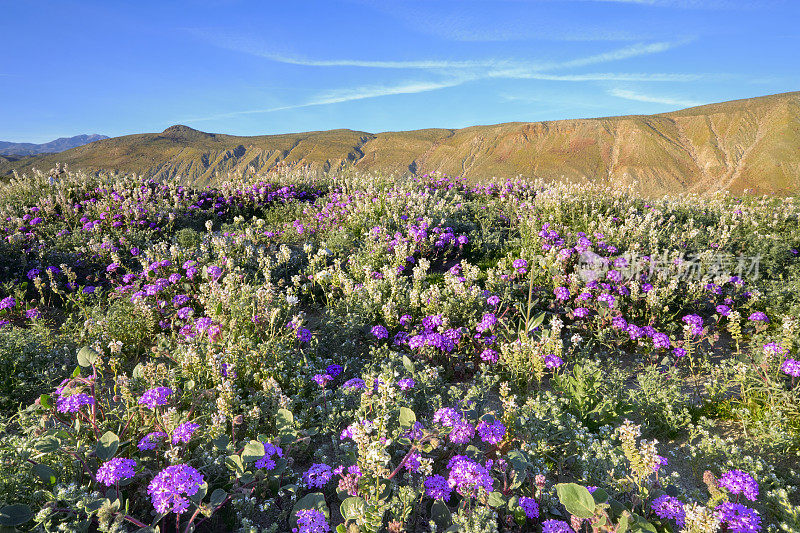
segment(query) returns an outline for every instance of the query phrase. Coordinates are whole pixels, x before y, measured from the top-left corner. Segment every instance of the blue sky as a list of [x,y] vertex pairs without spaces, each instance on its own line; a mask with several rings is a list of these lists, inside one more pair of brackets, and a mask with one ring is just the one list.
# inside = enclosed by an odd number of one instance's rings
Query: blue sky
[[39,142],[82,133],[117,135],[159,131],[179,122],[205,131],[247,135],[343,128],[375,132],[433,127],[455,128],[479,124],[663,112],[694,105],[800,89],[800,2],[796,0],[394,0],[244,2],[231,0],[159,1],[0,1],[0,30],[5,54],[0,65],[0,140]]

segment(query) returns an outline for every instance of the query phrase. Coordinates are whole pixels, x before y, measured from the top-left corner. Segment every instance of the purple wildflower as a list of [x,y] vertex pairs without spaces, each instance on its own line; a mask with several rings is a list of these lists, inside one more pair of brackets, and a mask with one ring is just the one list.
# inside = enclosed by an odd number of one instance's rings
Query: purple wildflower
[[292,529],[292,533],[326,533],[330,531],[330,527],[323,512],[315,509],[302,509],[297,512],[297,523],[298,527]]
[[755,312],[750,315],[748,319],[751,321],[758,322],[769,322],[769,320],[766,314],[762,312]]
[[679,527],[683,527],[685,523],[685,514],[683,502],[674,497],[665,494],[655,499],[651,504],[652,511],[661,519],[674,519]]
[[539,508],[537,502],[532,498],[523,496],[519,498],[518,504],[520,508],[522,508],[527,518],[531,519],[539,517]]
[[457,455],[450,459],[447,466],[450,470],[450,474],[448,480],[448,484],[456,490],[461,495],[467,497],[477,497],[480,491],[483,490],[487,493],[492,492],[493,486],[493,480],[489,472],[491,466],[491,462],[487,462],[487,466],[485,467],[465,456]]
[[144,405],[150,409],[155,410],[156,406],[162,406],[168,403],[168,397],[175,392],[169,387],[158,387],[156,388],[150,389],[144,392],[138,401],[139,404]]
[[759,493],[758,484],[751,475],[739,470],[730,470],[723,475],[719,480],[719,486],[725,488],[732,494],[743,494],[749,501],[755,501]]
[[440,475],[434,475],[426,478],[424,482],[426,495],[434,499],[448,501],[452,491],[447,479]]
[[570,297],[570,293],[567,287],[560,286],[554,289],[554,293],[557,299],[563,301],[567,301]]
[[161,440],[167,439],[167,435],[165,432],[157,431],[149,433],[142,438],[139,442],[137,446],[140,451],[152,450],[156,448]]
[[664,348],[662,349],[667,349],[671,346],[671,342],[669,338],[666,334],[662,333],[655,333],[652,338],[653,342],[654,349]]
[[787,358],[781,366],[781,370],[786,374],[793,377],[800,377],[800,361],[791,358]]
[[267,470],[271,470],[276,467],[276,463],[273,457],[275,456],[279,457],[283,457],[283,451],[280,447],[263,441],[264,455],[255,462],[255,467],[259,469],[265,468]]
[[74,413],[79,411],[82,406],[87,405],[94,405],[95,401],[93,397],[83,393],[69,396],[59,396],[59,397],[56,403],[57,411],[63,413]]
[[489,363],[493,363],[497,362],[499,358],[499,353],[494,350],[487,348],[481,352],[480,357],[483,361]]
[[189,500],[182,495],[191,496],[196,494],[204,481],[203,475],[191,466],[184,464],[178,464],[167,467],[156,475],[149,485],[148,490],[153,505],[158,513],[166,513],[173,512],[180,515],[189,508]]
[[359,378],[352,378],[344,383],[342,386],[344,389],[348,389],[357,390],[365,389],[365,383],[363,379]]
[[332,378],[336,378],[337,376],[341,374],[343,369],[341,365],[335,364],[331,364],[326,367],[326,373],[332,377]]
[[134,468],[137,465],[135,460],[123,458],[113,458],[100,466],[97,471],[96,476],[97,481],[107,486],[112,486],[120,481],[134,477],[135,473]]
[[482,441],[491,444],[499,444],[504,439],[506,432],[506,427],[500,421],[496,421],[490,424],[485,421],[481,421],[477,426],[478,433]]
[[726,502],[719,505],[715,508],[715,515],[726,527],[726,531],[733,533],[756,533],[761,530],[761,518],[756,511],[741,504],[730,502]]
[[297,331],[296,336],[300,342],[307,343],[312,340],[312,333],[308,329],[304,328],[299,328]]
[[553,354],[549,354],[544,357],[545,365],[548,369],[556,369],[563,365],[564,361],[558,356]]
[[187,443],[191,440],[192,435],[201,425],[191,422],[185,422],[177,427],[172,434],[172,443],[175,444],[183,443]]
[[376,325],[371,328],[371,332],[374,337],[380,340],[388,338],[388,331],[384,326],[380,325]]
[[415,381],[411,378],[403,378],[398,381],[398,385],[399,387],[402,391],[406,391],[412,389],[415,385]]
[[314,463],[302,476],[306,484],[310,487],[322,488],[331,479],[333,475],[331,467],[329,465],[322,463]]
[[570,525],[566,522],[560,520],[550,519],[542,523],[542,533],[574,533]]

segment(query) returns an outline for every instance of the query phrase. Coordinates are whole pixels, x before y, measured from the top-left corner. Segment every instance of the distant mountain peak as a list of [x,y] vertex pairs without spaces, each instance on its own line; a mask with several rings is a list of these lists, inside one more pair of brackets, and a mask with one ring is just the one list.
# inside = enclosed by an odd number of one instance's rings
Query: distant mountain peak
[[83,134],[70,137],[62,137],[49,142],[40,144],[32,143],[21,143],[6,141],[0,141],[0,155],[13,156],[19,157],[42,154],[57,153],[88,144],[99,140],[108,139],[108,136],[97,134]]
[[161,134],[170,135],[175,134],[198,133],[205,134],[205,132],[200,131],[185,125],[176,124],[165,129]]

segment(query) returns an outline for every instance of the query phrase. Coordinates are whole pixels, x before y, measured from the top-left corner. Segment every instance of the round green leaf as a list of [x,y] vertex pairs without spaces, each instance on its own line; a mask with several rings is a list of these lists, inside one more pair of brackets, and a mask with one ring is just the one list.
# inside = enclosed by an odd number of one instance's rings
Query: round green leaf
[[14,504],[0,508],[0,525],[12,527],[24,524],[33,518],[33,513],[29,506],[24,504]]
[[560,501],[571,515],[584,519],[589,519],[594,515],[595,507],[595,501],[591,494],[586,487],[573,483],[562,483],[556,485],[557,493]]

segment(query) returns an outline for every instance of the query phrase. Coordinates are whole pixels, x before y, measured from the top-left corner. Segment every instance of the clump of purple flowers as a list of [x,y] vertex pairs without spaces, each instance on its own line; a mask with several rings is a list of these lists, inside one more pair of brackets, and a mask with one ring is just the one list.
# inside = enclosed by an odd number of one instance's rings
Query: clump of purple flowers
[[764,312],[754,312],[747,318],[751,321],[756,322],[769,322],[769,320],[767,316]]
[[331,467],[329,465],[322,463],[314,463],[303,475],[303,479],[309,487],[322,488],[331,479],[333,475]]
[[440,475],[434,475],[426,478],[424,482],[426,494],[433,499],[448,501],[452,491],[447,479]]
[[403,378],[398,381],[398,386],[402,391],[406,391],[412,389],[415,385],[415,381],[411,378]]
[[679,527],[683,527],[685,523],[685,512],[683,502],[676,498],[665,494],[655,499],[651,504],[651,508],[656,515],[662,519],[674,519]]
[[457,455],[449,460],[447,467],[450,469],[448,484],[454,488],[461,495],[467,497],[477,497],[481,489],[488,493],[492,492],[493,484],[493,480],[489,472],[491,465],[490,460],[485,467],[465,456]]
[[296,333],[296,337],[300,342],[307,343],[311,341],[313,336],[309,329],[303,328],[299,328]]
[[563,301],[567,301],[570,297],[570,293],[567,287],[560,286],[554,289],[554,293],[557,299]]
[[696,314],[688,314],[690,315],[685,315],[682,319],[683,322],[689,326],[689,330],[692,335],[696,336],[701,334],[703,330],[703,318]]
[[781,370],[786,374],[793,377],[800,377],[800,361],[791,358],[787,358],[781,365]]
[[380,325],[376,325],[371,328],[371,332],[374,337],[379,340],[388,339],[388,331],[384,326]]
[[149,485],[147,491],[155,508],[158,513],[166,513],[173,512],[180,515],[189,508],[189,500],[184,496],[192,496],[197,493],[204,480],[203,475],[194,468],[186,464],[178,464],[167,467],[156,475]]
[[755,501],[759,493],[758,484],[751,475],[739,470],[730,470],[721,477],[718,482],[719,486],[727,489],[730,493],[735,495],[742,494],[750,501]]
[[157,388],[150,389],[144,392],[138,401],[138,403],[147,407],[152,410],[155,410],[157,406],[162,406],[168,404],[168,397],[175,392],[169,387],[155,387]]
[[173,431],[172,436],[172,443],[175,444],[183,443],[187,443],[191,440],[192,435],[200,426],[199,424],[191,422],[187,422],[180,425]]
[[492,424],[482,421],[478,424],[477,429],[478,433],[482,441],[491,444],[499,444],[505,436],[506,432],[506,427],[499,421],[494,421]]
[[275,468],[276,464],[274,457],[276,456],[280,458],[284,456],[281,447],[265,442],[263,443],[264,451],[264,455],[255,462],[255,467],[259,469],[264,468],[267,470],[271,470]]
[[152,450],[156,448],[161,440],[167,439],[167,435],[165,432],[157,431],[149,433],[142,438],[139,442],[137,446],[141,451]]
[[725,502],[715,508],[715,516],[726,526],[726,530],[732,533],[756,533],[761,530],[761,518],[756,511],[738,503],[729,502]]
[[574,533],[570,525],[566,522],[560,520],[550,519],[542,523],[542,533]]
[[82,406],[87,405],[94,405],[94,398],[84,393],[67,396],[59,396],[56,405],[57,411],[63,413],[74,413],[79,411]]
[[564,364],[564,362],[561,358],[553,354],[549,354],[544,357],[545,366],[549,369],[553,370],[558,368]]
[[99,467],[95,477],[97,481],[107,486],[112,486],[120,481],[134,477],[135,473],[134,469],[136,465],[136,461],[131,459],[123,458],[113,458]]
[[458,444],[462,444],[471,440],[474,435],[475,430],[474,426],[464,419],[461,415],[451,408],[442,408],[434,413],[433,422],[441,424],[442,426],[452,428],[448,436],[451,443]]
[[292,533],[325,533],[330,531],[330,527],[325,517],[324,513],[315,509],[302,509],[297,512],[297,528],[293,528]]
[[512,265],[515,270],[520,274],[524,274],[527,272],[528,264],[525,259],[518,259],[513,261]]
[[532,498],[527,497],[523,496],[524,497],[520,497],[518,503],[520,507],[524,512],[527,518],[531,519],[539,517],[539,508],[537,502]]

